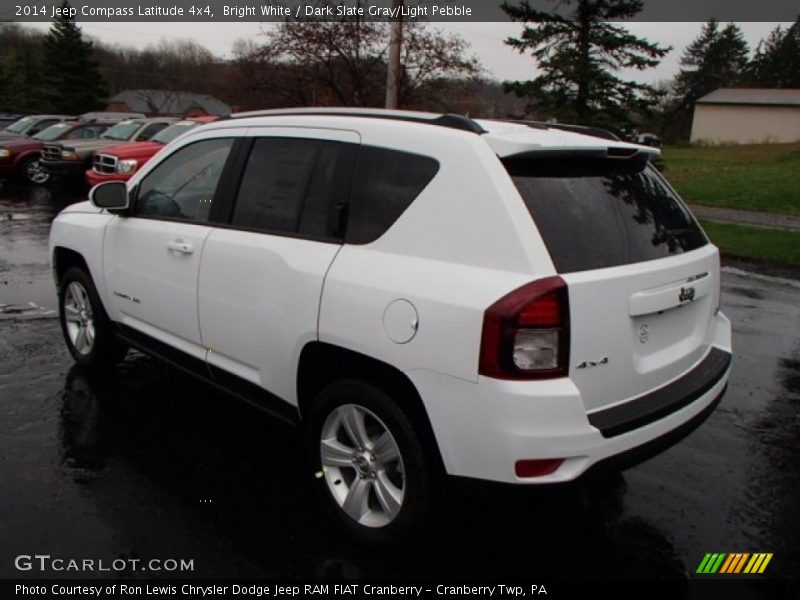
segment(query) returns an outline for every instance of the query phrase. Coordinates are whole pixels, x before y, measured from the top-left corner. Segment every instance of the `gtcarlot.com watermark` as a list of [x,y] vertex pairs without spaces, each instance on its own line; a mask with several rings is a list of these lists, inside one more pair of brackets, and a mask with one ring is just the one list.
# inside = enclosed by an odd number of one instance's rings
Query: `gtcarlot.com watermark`
[[137,558],[118,558],[111,560],[87,558],[78,559],[74,558],[53,557],[47,554],[17,555],[14,561],[15,568],[20,571],[27,571],[55,573],[66,572],[83,572],[87,573],[102,572],[187,572],[194,571],[194,559],[154,558],[145,560]]

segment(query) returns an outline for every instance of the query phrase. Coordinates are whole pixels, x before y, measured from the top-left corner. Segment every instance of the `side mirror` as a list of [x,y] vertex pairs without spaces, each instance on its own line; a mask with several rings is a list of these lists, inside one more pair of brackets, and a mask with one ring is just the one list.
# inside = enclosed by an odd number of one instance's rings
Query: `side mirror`
[[106,209],[110,212],[117,213],[125,211],[129,208],[129,196],[126,183],[119,181],[109,181],[97,185],[92,188],[89,193],[89,198],[92,204],[97,207],[102,209]]

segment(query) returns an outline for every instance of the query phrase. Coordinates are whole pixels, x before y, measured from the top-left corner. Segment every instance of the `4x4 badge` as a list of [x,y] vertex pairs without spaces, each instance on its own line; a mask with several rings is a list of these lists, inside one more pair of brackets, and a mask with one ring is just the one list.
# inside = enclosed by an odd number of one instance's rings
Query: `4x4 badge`
[[679,297],[679,302],[689,302],[694,300],[696,293],[695,287],[690,286],[688,287],[681,287]]
[[591,367],[595,367],[608,364],[609,362],[609,357],[604,357],[596,361],[584,361],[577,365],[576,369],[585,369]]

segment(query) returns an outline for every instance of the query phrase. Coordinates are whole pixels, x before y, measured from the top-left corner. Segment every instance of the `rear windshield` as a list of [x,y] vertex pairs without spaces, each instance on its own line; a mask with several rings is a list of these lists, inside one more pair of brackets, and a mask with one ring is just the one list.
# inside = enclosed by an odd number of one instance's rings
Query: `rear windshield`
[[523,199],[547,247],[558,273],[566,273],[611,267],[657,259],[694,250],[709,242],[684,205],[655,169],[644,161],[604,159],[506,159],[504,163]]

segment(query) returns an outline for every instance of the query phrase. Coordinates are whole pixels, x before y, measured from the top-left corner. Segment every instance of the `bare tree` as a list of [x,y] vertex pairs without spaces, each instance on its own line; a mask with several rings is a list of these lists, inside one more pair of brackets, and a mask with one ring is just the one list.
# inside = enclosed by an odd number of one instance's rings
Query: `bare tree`
[[176,114],[183,111],[178,109],[177,105],[180,95],[180,91],[166,90],[137,89],[135,94],[138,99],[145,103],[148,108],[146,112],[149,115],[163,115]]
[[[239,80],[246,83],[251,93],[253,84],[261,91],[261,107],[296,105],[321,105],[378,107],[384,105],[389,46],[390,23],[367,21],[355,18],[343,18],[337,21],[321,21],[283,22],[263,32],[268,41],[259,47],[237,55],[237,66],[241,73]],[[482,72],[476,57],[467,55],[468,45],[460,36],[448,35],[420,23],[405,23],[404,28],[401,73],[398,96],[402,107],[423,107],[433,101],[437,92],[450,83],[477,78]]]
[[402,61],[402,75],[399,96],[401,106],[422,108],[436,102],[437,98],[451,88],[462,89],[482,76],[483,71],[476,57],[468,54],[469,44],[460,36],[453,34],[446,34],[438,29],[433,29],[417,22],[404,24],[404,31]]
[[223,96],[230,83],[228,73],[231,69],[224,61],[216,57],[198,42],[188,39],[163,40],[142,50],[96,43],[95,48],[102,71],[110,85],[112,92],[128,89],[186,90]]

